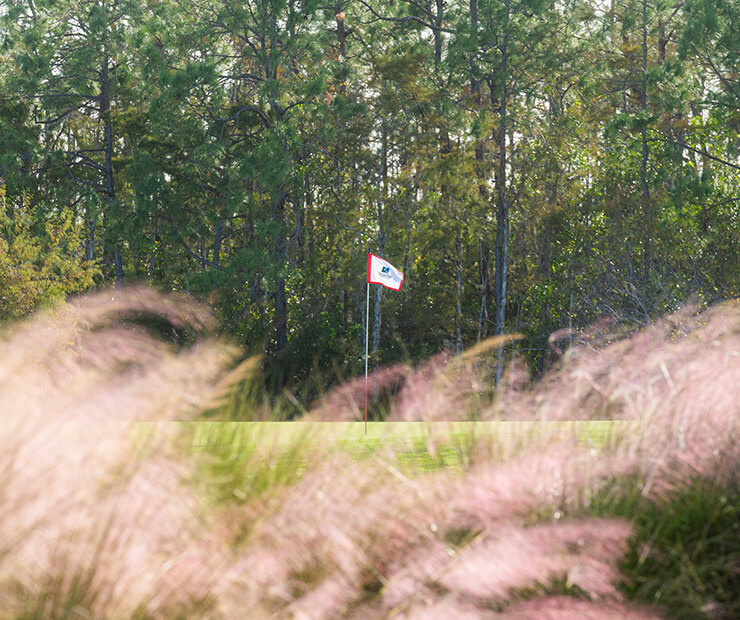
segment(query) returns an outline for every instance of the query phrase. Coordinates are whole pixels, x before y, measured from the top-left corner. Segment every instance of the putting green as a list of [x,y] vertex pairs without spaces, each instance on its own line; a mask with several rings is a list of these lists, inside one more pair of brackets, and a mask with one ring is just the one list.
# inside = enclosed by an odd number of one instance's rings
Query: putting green
[[414,441],[431,439],[443,443],[454,438],[471,437],[483,439],[522,440],[574,436],[583,442],[602,445],[611,438],[621,436],[634,425],[631,421],[586,421],[543,422],[537,421],[419,422],[368,422],[366,431],[364,422],[182,422],[183,430],[192,437],[192,449],[205,448],[213,442],[229,437],[249,443],[250,439],[256,442],[274,445],[290,445],[300,441],[325,445],[337,443],[397,443],[406,440]]

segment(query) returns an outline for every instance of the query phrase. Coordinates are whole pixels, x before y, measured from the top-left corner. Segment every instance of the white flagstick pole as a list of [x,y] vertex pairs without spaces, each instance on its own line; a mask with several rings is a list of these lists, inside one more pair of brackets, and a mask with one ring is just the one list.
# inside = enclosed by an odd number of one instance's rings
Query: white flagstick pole
[[368,400],[368,351],[369,329],[369,318],[370,298],[369,294],[370,284],[368,281],[367,286],[366,318],[365,350],[365,369],[364,392],[365,408],[364,406],[365,414],[365,435],[367,435],[367,422]]

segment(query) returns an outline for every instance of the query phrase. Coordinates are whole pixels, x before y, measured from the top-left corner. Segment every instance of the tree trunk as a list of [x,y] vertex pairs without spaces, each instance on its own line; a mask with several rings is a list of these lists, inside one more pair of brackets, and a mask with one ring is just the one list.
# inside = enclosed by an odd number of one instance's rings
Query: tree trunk
[[481,303],[479,315],[477,338],[478,343],[486,334],[489,315],[488,315],[489,283],[489,270],[490,250],[487,244],[484,246],[484,241],[479,241],[479,271],[480,283]]
[[90,213],[91,210],[88,209],[89,217],[88,227],[87,249],[86,254],[87,260],[91,262],[94,260],[95,248],[96,226],[96,217],[94,213]]
[[[469,4],[470,20],[472,42],[471,49],[477,49],[478,45],[478,0],[470,0]],[[471,94],[475,99],[477,103],[480,103],[480,81],[477,75],[478,69],[475,60],[475,56],[471,54],[470,66],[471,76]],[[476,149],[476,159],[479,157]]]
[[214,237],[214,240],[212,248],[212,261],[213,265],[218,266],[220,265],[221,248],[223,239],[224,222],[223,220],[219,220],[216,226]]
[[[384,212],[384,206],[382,202],[384,189],[387,179],[387,165],[388,157],[387,134],[387,124],[383,118],[381,128],[381,145],[380,162],[378,170],[376,194],[377,198],[378,228],[378,235],[377,239],[378,247],[378,252],[381,257],[385,258],[385,244],[388,236],[385,229]],[[382,286],[376,286],[374,314],[373,337],[373,344],[372,351],[374,362],[374,366],[377,366],[377,357],[380,341],[380,332],[382,320]]]
[[282,351],[287,346],[287,303],[285,283],[285,278],[279,277],[276,283],[275,296],[276,316],[275,314],[276,337],[277,350]]
[[[104,125],[104,166],[106,199],[110,210],[115,202],[114,173],[112,164],[113,148],[113,136],[112,123],[110,117],[110,92],[109,59],[104,45],[104,56],[101,68],[101,88],[99,112]],[[114,260],[116,287],[120,288],[123,284],[124,274],[121,250],[117,242],[114,248]]]
[[372,339],[372,349],[373,367],[377,367],[381,325],[382,317],[381,309],[383,288],[381,285],[376,285],[374,309],[374,317]]
[[436,65],[439,66],[442,60],[442,56],[443,42],[442,33],[439,29],[442,25],[444,14],[444,0],[436,0],[436,13],[434,16],[434,24],[437,28],[433,30],[434,46],[434,53]]
[[[334,7],[335,13],[335,17],[337,26],[336,31],[338,41],[339,53],[340,58],[346,59],[347,55],[346,43],[346,39],[349,33],[345,25],[345,15],[342,7],[342,3],[338,2]],[[343,93],[346,91],[346,86],[343,81],[340,85],[339,91]]]
[[[495,255],[495,295],[496,311],[494,333],[499,335],[504,333],[505,325],[505,311],[507,291],[507,277],[509,230],[509,209],[507,187],[507,132],[508,128],[507,105],[508,57],[508,31],[510,7],[510,0],[506,0],[502,40],[500,48],[501,54],[501,60],[498,77],[500,81],[499,96],[498,160],[498,168],[495,181],[497,194],[497,212],[496,221],[497,225]],[[500,382],[503,371],[503,349],[499,347],[499,353],[496,371],[496,384]]]
[[644,117],[647,110],[647,58],[648,54],[647,39],[647,0],[642,0],[642,60],[641,83],[641,111],[643,115],[641,131],[642,152],[641,165],[641,172],[640,176],[643,199],[648,200],[650,196],[647,177],[649,156],[649,151]]
[[[286,284],[284,276],[279,275],[276,280],[275,293],[274,297],[275,303],[275,319],[276,341],[277,351],[282,351],[287,346],[287,307]],[[279,196],[275,203],[273,214],[273,221],[281,227],[284,225],[285,193],[284,188],[281,187]],[[278,247],[279,251],[284,258],[285,247]],[[285,242],[281,241],[280,245],[284,246]]]
[[458,228],[456,239],[456,248],[457,252],[456,269],[457,282],[456,293],[456,354],[461,354],[463,349],[462,330],[462,272],[463,250],[462,237],[460,229]]
[[148,267],[148,273],[150,278],[154,278],[156,271],[156,258],[157,228],[157,222],[156,217],[152,223],[151,235],[152,249],[149,256]]

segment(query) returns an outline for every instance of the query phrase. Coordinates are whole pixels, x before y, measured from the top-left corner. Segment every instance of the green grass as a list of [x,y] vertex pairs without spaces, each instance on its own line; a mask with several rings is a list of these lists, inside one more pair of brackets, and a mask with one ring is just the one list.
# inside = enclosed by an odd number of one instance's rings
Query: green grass
[[634,521],[635,531],[626,557],[621,568],[626,578],[622,588],[631,599],[643,603],[659,605],[670,612],[670,617],[679,620],[690,620],[706,618],[740,618],[740,487],[737,477],[726,489],[699,479],[660,500],[638,501],[624,516]]
[[314,457],[320,445],[312,440],[312,429],[293,427],[290,423],[278,426],[273,423],[234,423],[202,422],[182,425],[179,443],[180,448],[189,457],[196,456],[192,480],[214,503],[231,502],[241,503],[262,497],[300,480]]
[[207,449],[225,438],[238,440],[243,447],[264,443],[279,445],[287,445],[300,442],[324,446],[340,442],[349,447],[378,442],[413,441],[431,436],[449,440],[471,436],[484,439],[496,438],[501,440],[530,439],[557,434],[564,436],[573,434],[585,443],[597,446],[603,445],[624,429],[632,427],[630,422],[603,421],[532,422],[368,422],[366,434],[364,422],[178,422],[192,440],[191,446],[194,450]]
[[[341,451],[357,461],[378,458],[389,461],[407,476],[414,476],[433,471],[446,470],[457,472],[469,469],[479,452],[491,456],[541,441],[550,441],[555,437],[575,436],[583,443],[593,446],[604,446],[623,431],[623,424],[612,422],[570,422],[550,423],[528,422],[464,422],[442,423],[407,422],[372,422],[367,424],[367,435],[363,422],[208,422],[177,423],[180,429],[179,447],[189,456],[197,456],[192,479],[213,502],[244,502],[259,498],[296,483],[318,458],[333,451]],[[151,429],[142,428],[142,435],[146,436]]]
[[645,497],[643,481],[637,474],[610,479],[580,513],[571,516],[619,517],[632,522],[634,530],[624,558],[620,565],[622,576],[620,587],[628,599],[643,605],[654,606],[657,611],[677,620],[725,620],[740,618],[740,490],[740,478],[736,474],[725,487],[712,481],[696,477],[659,496]]

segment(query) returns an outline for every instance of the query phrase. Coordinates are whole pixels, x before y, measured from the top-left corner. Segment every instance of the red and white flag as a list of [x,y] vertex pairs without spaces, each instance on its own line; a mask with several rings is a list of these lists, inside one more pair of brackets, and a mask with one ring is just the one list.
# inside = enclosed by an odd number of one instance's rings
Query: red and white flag
[[396,291],[400,290],[403,282],[403,273],[397,269],[384,259],[373,254],[368,254],[368,262],[367,283],[377,283]]

